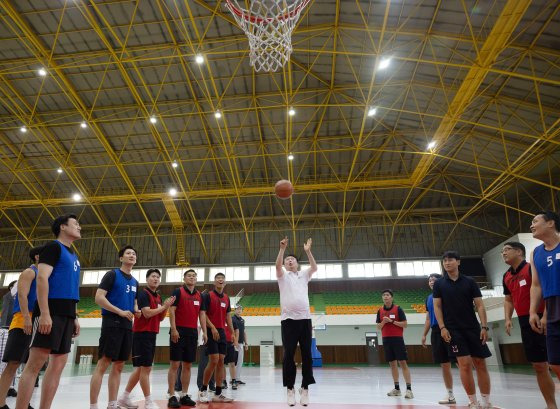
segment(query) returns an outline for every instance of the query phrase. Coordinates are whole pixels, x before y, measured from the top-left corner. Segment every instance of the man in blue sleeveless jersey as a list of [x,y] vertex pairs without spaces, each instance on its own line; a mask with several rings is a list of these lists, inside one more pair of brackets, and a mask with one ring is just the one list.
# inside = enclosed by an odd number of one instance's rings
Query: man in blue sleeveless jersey
[[[423,335],[421,341],[423,347],[427,349],[426,340],[427,335],[431,328],[431,337],[432,355],[434,363],[440,364],[442,371],[442,375],[447,392],[447,396],[438,402],[440,404],[455,404],[456,400],[453,393],[453,379],[451,371],[451,359],[449,356],[447,346],[443,340],[435,314],[433,299],[433,293],[426,298],[426,308],[427,312],[425,322]],[[442,274],[434,273],[429,275],[428,285],[433,292],[434,285],[437,280],[442,278]],[[454,363],[457,360],[453,359]]]
[[2,361],[8,363],[0,378],[0,409],[10,409],[6,404],[6,397],[20,363],[27,361],[27,354],[31,338],[32,326],[31,313],[36,300],[36,279],[39,256],[42,247],[35,247],[30,250],[29,255],[33,264],[22,272],[19,277],[17,284],[16,300],[14,304],[14,313],[9,332]]
[[[136,312],[140,316],[137,305],[137,296],[138,282],[132,275],[132,269],[137,260],[136,251],[131,245],[125,245],[118,253],[121,264],[120,268],[109,271],[103,277],[96,292],[95,301],[102,309],[102,320],[101,335],[99,341],[99,358],[90,382],[90,409],[98,409],[97,402],[104,374],[109,366],[113,363],[108,382],[109,402],[108,409],[116,409],[119,385],[124,362],[129,358],[132,346],[132,322]],[[132,405],[128,408],[136,408],[136,405]]]
[[31,398],[38,373],[48,358],[49,363],[44,376],[41,390],[40,409],[49,409],[54,399],[59,383],[61,373],[66,363],[71,347],[72,338],[79,335],[80,328],[76,312],[76,307],[79,300],[80,264],[77,256],[71,247],[72,243],[81,238],[81,229],[75,215],[67,214],[56,218],[53,222],[51,229],[57,239],[46,244],[40,252],[37,279],[37,301],[33,313],[33,331],[29,358],[19,382],[19,390],[15,409],[27,409]]
[[[531,302],[529,323],[534,331],[546,334],[546,338],[548,361],[552,369],[560,378],[560,216],[552,211],[542,211],[534,217],[531,226],[533,237],[544,242],[536,247],[531,255],[531,268],[535,273],[532,277],[532,283],[530,293]],[[546,316],[539,318],[538,311],[542,299],[544,299],[546,308]]]

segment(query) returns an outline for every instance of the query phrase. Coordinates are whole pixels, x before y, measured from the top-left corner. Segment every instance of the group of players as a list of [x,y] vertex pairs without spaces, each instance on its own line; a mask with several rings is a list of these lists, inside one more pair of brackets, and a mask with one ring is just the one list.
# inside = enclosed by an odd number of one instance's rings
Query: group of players
[[[162,273],[157,269],[149,269],[146,274],[146,287],[141,291],[132,271],[137,255],[133,246],[125,246],[119,251],[120,267],[106,273],[96,291],[95,300],[102,310],[102,323],[98,359],[90,384],[90,409],[96,409],[103,376],[111,364],[108,382],[109,398],[108,409],[139,407],[129,399],[132,390],[139,382],[144,394],[146,409],[159,407],[152,401],[149,378],[160,324],[169,310],[170,324],[170,366],[168,374],[168,407],[195,406],[195,402],[188,394],[192,362],[196,359],[198,339],[205,345],[206,366],[197,395],[200,402],[232,402],[223,393],[225,374],[224,362],[237,363],[234,352],[245,334],[244,327],[232,319],[230,300],[224,292],[225,274],[215,274],[213,291],[201,293],[195,288],[197,276],[193,269],[184,272],[184,284],[163,302],[157,291]],[[16,409],[32,409],[29,404],[39,371],[48,362],[41,389],[40,409],[50,408],[57,390],[62,370],[66,363],[72,339],[81,333],[76,306],[79,300],[80,262],[71,245],[82,236],[76,215],[68,214],[54,219],[51,229],[57,239],[30,251],[32,265],[21,274],[17,284],[17,298],[3,359],[8,364],[0,379],[0,409],[7,409],[6,396],[20,362],[27,361],[19,383]],[[549,409],[556,409],[555,390],[549,367],[560,377],[560,216],[545,210],[534,217],[531,228],[534,237],[544,242],[531,253],[530,263],[525,261],[525,247],[519,242],[507,242],[501,254],[510,268],[504,275],[505,313],[506,333],[511,334],[513,309],[517,312],[525,353],[535,370],[539,387]],[[480,290],[474,280],[459,273],[460,255],[450,250],[441,257],[445,275],[432,274],[428,279],[433,292],[426,301],[427,314],[422,342],[424,346],[430,328],[434,362],[441,364],[447,395],[440,403],[455,404],[450,362],[457,360],[462,384],[469,398],[469,408],[490,408],[490,379],[485,361],[491,354],[487,344],[489,328]],[[311,253],[311,238],[303,245],[311,266],[301,272],[296,255],[283,255],[289,241],[285,238],[281,241],[276,267],[282,313],[283,379],[289,406],[295,405],[295,349],[300,344],[302,359],[302,385],[300,389],[300,403],[305,406],[309,403],[308,386],[314,382],[311,360],[311,319],[308,296],[308,282],[318,267]],[[397,369],[400,364],[407,385],[406,398],[413,398],[403,333],[407,325],[404,312],[393,303],[393,291],[385,290],[382,294],[384,305],[377,313],[377,326],[381,329],[386,359],[390,363],[395,386],[388,396],[401,396]],[[132,351],[133,370],[122,396],[117,397],[123,366]],[[474,365],[482,400],[478,403],[472,369]],[[179,397],[174,394],[178,368],[182,386]],[[215,382],[215,393],[209,396],[208,389],[212,377]],[[236,381],[232,370],[232,385],[244,384]],[[475,315],[473,303],[481,321]]]
[[[511,336],[513,311],[517,312],[522,341],[526,357],[535,370],[538,385],[548,409],[556,409],[555,386],[550,369],[560,378],[560,215],[550,211],[543,211],[534,216],[530,229],[534,237],[544,243],[536,247],[527,263],[524,244],[515,241],[506,242],[502,249],[503,260],[510,267],[503,276],[505,327],[506,334]],[[443,379],[447,392],[439,404],[456,404],[450,363],[457,363],[461,381],[469,400],[469,408],[493,409],[490,399],[490,378],[485,360],[491,356],[487,343],[490,331],[480,289],[473,279],[459,273],[460,255],[454,251],[447,251],[441,259],[445,275],[431,274],[428,283],[433,292],[426,300],[427,313],[421,343],[426,348],[426,338],[431,328],[432,353],[434,362],[441,365]],[[401,396],[398,369],[400,364],[407,387],[405,398],[413,398],[410,373],[407,363],[407,354],[402,332],[407,325],[406,317],[401,308],[393,304],[393,290],[383,290],[382,297],[384,304],[377,314],[377,326],[382,332],[385,357],[390,365],[395,386],[387,396]],[[481,402],[478,401],[472,367],[476,370]],[[476,318],[475,309],[478,313],[480,321]]]

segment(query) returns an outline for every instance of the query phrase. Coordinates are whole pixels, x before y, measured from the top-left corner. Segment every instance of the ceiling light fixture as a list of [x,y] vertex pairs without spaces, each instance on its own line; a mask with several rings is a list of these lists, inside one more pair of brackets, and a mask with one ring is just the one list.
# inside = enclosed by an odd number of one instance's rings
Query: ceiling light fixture
[[391,58],[390,57],[381,59],[378,65],[378,70],[383,70],[389,67],[391,60]]
[[80,125],[81,128],[83,129],[87,128],[87,124],[86,121],[82,121]]
[[27,132],[27,128],[24,126],[23,125],[20,129],[20,130],[22,133],[26,133]]
[[72,197],[74,201],[78,202],[79,201],[83,198],[82,197],[79,193],[74,193]]
[[178,164],[175,160],[173,163],[172,161],[172,166],[173,168],[177,168],[178,166]]
[[218,110],[219,111],[216,111],[214,115],[216,119],[220,119],[222,117],[222,113]]
[[195,62],[200,65],[200,64],[204,63],[204,59],[203,55],[199,54],[198,53],[195,57]]
[[290,153],[287,158],[288,158],[288,160],[292,161],[294,159],[294,155],[291,153]]
[[62,168],[59,167],[57,170],[57,173],[62,174],[63,172]]
[[157,123],[157,118],[155,116],[151,116],[149,119],[150,123],[154,124]]
[[174,197],[175,196],[177,195],[177,190],[174,188],[170,188],[169,191],[169,195]]
[[431,142],[427,145],[427,149],[430,150],[434,149],[436,145],[436,143],[437,142],[433,141]]
[[43,77],[47,75],[47,71],[43,68],[41,68],[38,70],[38,74]]
[[294,108],[292,107],[290,107],[290,109],[288,111],[289,116],[294,116],[296,112]]
[[369,118],[370,117],[371,117],[375,115],[377,111],[377,108],[375,107],[370,107],[367,114]]

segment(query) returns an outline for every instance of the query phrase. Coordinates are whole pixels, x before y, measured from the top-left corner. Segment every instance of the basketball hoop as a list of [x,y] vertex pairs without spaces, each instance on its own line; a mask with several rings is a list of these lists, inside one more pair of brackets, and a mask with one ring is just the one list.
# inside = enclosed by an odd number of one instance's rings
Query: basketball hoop
[[[292,52],[291,35],[302,11],[306,7],[310,0],[226,0],[226,5],[242,30],[246,33],[249,41],[250,51],[250,63],[257,72],[262,71],[273,72],[284,66],[289,59]],[[249,3],[249,10],[240,6],[240,2],[244,4]]]

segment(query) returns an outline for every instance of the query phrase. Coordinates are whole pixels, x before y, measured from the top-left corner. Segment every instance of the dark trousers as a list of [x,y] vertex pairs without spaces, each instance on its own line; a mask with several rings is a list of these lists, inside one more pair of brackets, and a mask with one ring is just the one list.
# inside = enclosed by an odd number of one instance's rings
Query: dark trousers
[[[199,359],[197,371],[197,385],[200,390],[203,384],[203,378],[204,372],[208,364],[209,359],[206,353],[206,346],[198,346],[198,353]],[[215,385],[214,379],[214,375],[213,373],[209,382],[209,387],[213,390]]]
[[311,351],[312,337],[312,323],[311,319],[298,320],[286,319],[281,322],[281,331],[283,347],[283,386],[291,389],[294,387],[296,376],[296,366],[294,360],[297,345],[299,342],[302,361],[302,381],[301,386],[306,389],[310,384],[314,384],[315,380],[313,376]]

